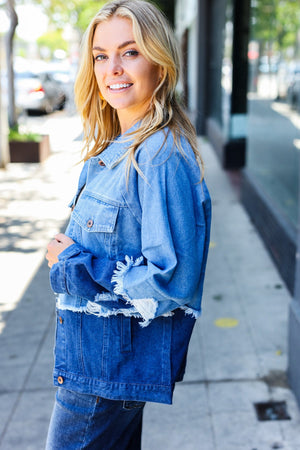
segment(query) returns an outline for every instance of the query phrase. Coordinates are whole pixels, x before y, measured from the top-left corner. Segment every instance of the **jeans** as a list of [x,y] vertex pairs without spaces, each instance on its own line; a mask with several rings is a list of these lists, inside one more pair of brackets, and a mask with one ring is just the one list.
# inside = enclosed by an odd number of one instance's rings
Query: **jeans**
[[49,428],[46,446],[46,450],[73,450],[77,449],[100,450],[141,450],[142,417],[145,403],[132,401],[112,400],[106,399],[92,395],[78,393],[61,388],[59,388],[56,395],[56,400],[53,411]]

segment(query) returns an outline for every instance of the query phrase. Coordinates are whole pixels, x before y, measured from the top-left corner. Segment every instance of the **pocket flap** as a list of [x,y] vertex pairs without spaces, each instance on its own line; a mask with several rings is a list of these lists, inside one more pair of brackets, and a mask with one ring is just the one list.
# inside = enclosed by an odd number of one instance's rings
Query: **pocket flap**
[[104,232],[111,233],[114,231],[116,223],[119,207],[114,205],[109,204],[104,202],[85,193],[82,193],[75,208],[73,212],[73,218],[85,231],[90,232]]

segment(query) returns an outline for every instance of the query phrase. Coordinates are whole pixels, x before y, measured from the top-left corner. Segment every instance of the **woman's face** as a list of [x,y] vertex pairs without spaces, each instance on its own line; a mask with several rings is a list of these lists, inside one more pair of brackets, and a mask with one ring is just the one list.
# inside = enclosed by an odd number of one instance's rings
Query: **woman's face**
[[148,61],[143,55],[134,39],[131,20],[115,16],[97,25],[94,36],[93,43],[94,71],[100,92],[106,101],[117,111],[121,126],[122,132],[124,132],[138,120],[143,117],[147,110],[154,90],[157,86],[159,82],[160,71],[159,67]]

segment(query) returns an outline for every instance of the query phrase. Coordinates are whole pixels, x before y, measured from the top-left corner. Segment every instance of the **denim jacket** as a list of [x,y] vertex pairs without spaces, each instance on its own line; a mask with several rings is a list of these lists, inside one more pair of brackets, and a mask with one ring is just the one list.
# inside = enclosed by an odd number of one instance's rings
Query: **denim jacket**
[[176,147],[171,133],[166,130],[156,133],[141,144],[135,155],[142,175],[133,168],[126,172],[127,153],[130,137],[119,136],[99,155],[88,160],[82,169],[76,194],[70,205],[72,212],[66,233],[76,242],[62,252],[50,272],[50,281],[53,291],[58,293],[57,304],[58,315],[56,341],[54,381],[65,387],[114,399],[171,402],[174,382],[182,378],[188,344],[195,320],[200,314],[204,276],[209,243],[211,212],[210,197],[191,148],[185,139],[181,138],[182,154]]

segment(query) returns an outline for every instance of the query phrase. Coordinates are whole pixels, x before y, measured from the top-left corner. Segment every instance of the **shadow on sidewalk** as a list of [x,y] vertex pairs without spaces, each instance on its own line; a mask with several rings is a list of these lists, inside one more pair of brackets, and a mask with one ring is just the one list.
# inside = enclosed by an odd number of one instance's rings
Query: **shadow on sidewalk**
[[52,385],[53,348],[55,321],[55,298],[50,288],[49,281],[49,270],[46,259],[40,265],[29,285],[14,309],[3,313],[4,328],[0,336],[0,357],[1,361],[0,376],[0,449],[12,449],[16,448],[38,450],[44,447],[49,422],[53,404],[55,391]]

